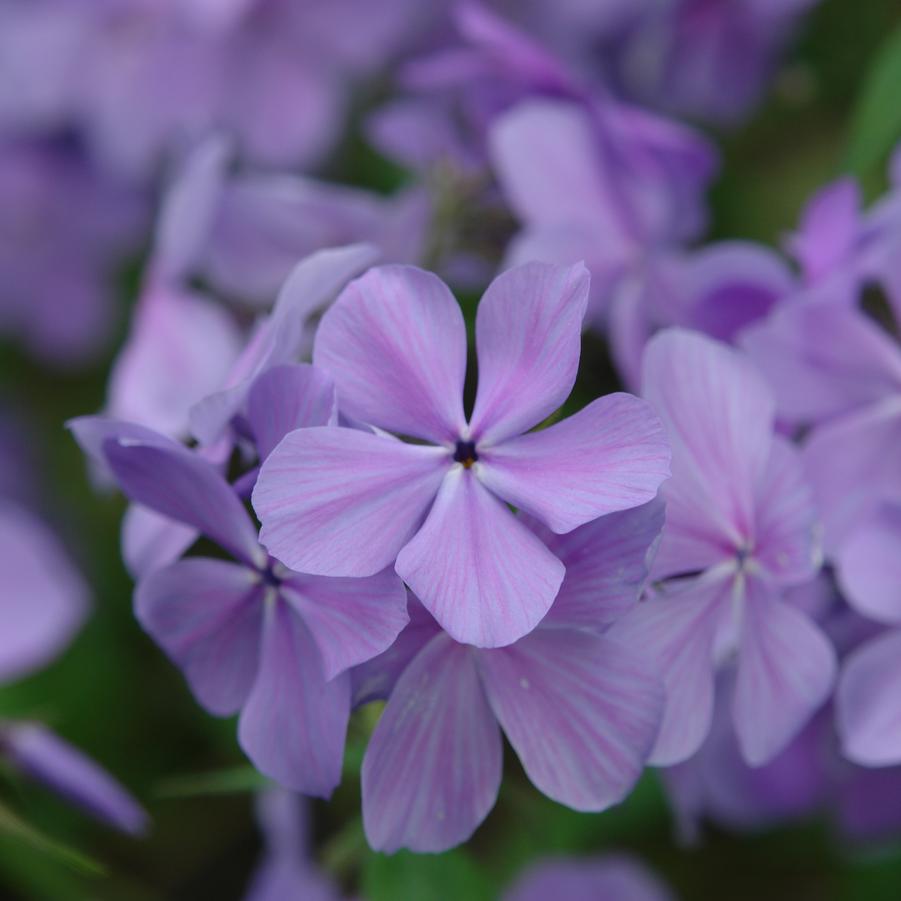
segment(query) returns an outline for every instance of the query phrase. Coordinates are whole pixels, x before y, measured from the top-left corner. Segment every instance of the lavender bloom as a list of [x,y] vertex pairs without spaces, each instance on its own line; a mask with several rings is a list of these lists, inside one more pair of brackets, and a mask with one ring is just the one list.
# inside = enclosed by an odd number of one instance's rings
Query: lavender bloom
[[818,567],[814,509],[796,452],[773,432],[774,400],[752,366],[727,347],[694,333],[670,329],[651,340],[645,355],[644,392],[665,421],[673,444],[673,478],[664,487],[668,519],[653,573],[660,579],[683,577],[666,584],[658,597],[651,598],[614,626],[611,636],[642,650],[661,664],[668,692],[667,713],[650,762],[665,766],[685,760],[699,748],[709,730],[713,711],[713,676],[718,663],[737,653],[738,672],[732,710],[742,755],[752,766],[764,763],[779,753],[829,695],[836,669],[832,645],[808,617],[785,602],[784,589],[812,579]]
[[673,897],[665,886],[639,862],[624,855],[610,855],[596,859],[545,859],[531,865],[503,895],[503,901],[546,901],[551,898],[560,898],[569,901],[672,901]]
[[[410,626],[387,655],[368,664],[356,688],[370,697],[389,695],[388,703],[370,740],[362,770],[364,827],[372,848],[389,852],[405,846],[415,851],[443,851],[467,839],[492,808],[501,780],[502,728],[532,782],[548,796],[578,810],[602,810],[622,800],[637,780],[656,736],[664,701],[661,683],[637,653],[602,633],[635,603],[647,575],[651,548],[662,524],[662,505],[654,503],[606,516],[561,537],[536,524],[537,534],[566,566],[566,577],[550,612],[532,633],[505,648],[482,649],[457,643],[423,611],[413,612]],[[381,666],[386,678],[380,683],[375,675]]]
[[545,430],[523,435],[557,409],[571,390],[576,374],[589,280],[584,268],[530,264],[509,271],[492,282],[480,305],[475,327],[480,381],[472,415],[465,417],[462,401],[467,345],[463,316],[451,293],[436,276],[411,267],[380,267],[353,281],[323,317],[315,339],[314,362],[335,379],[342,414],[379,429],[429,442],[409,445],[384,434],[347,429],[304,429],[288,435],[264,463],[252,499],[262,522],[261,541],[290,568],[319,575],[364,576],[392,565],[454,640],[486,647],[506,645],[529,633],[548,611],[564,577],[564,564],[511,514],[506,503],[527,511],[561,535],[604,514],[636,506],[652,498],[668,472],[668,449],[661,426],[646,403],[623,393],[599,399],[572,417]]
[[[207,460],[170,440],[141,427],[87,417],[72,423],[73,431],[88,454],[101,453],[126,494],[135,501],[210,538],[233,556],[236,562],[191,557],[150,573],[136,588],[136,617],[183,671],[199,703],[220,717],[240,711],[238,732],[241,745],[259,770],[292,789],[325,797],[339,782],[350,699],[350,668],[387,649],[407,621],[402,584],[389,569],[365,579],[337,579],[295,574],[269,558],[257,541],[256,530],[233,489]],[[321,373],[309,366],[273,368],[254,383],[248,409],[250,427],[263,455],[290,429],[333,421],[335,387]]]
[[[0,149],[0,194],[4,201],[0,210],[0,333],[13,338],[50,365],[63,366],[82,363],[101,348],[115,320],[112,285],[115,263],[134,246],[142,216],[140,200],[114,183],[102,180],[95,171],[67,151],[52,146],[7,142]],[[70,215],[73,208],[80,211],[77,221]]]

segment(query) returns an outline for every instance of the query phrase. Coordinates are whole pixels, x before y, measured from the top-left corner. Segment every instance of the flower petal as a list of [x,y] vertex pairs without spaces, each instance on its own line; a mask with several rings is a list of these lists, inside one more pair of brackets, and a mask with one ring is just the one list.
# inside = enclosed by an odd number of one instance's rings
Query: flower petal
[[584,265],[562,266],[534,262],[515,267],[496,277],[481,299],[476,320],[476,338],[479,368],[479,383],[470,429],[474,440],[487,447],[528,430],[557,409],[572,391],[580,358],[582,324],[587,306],[590,277]]
[[30,778],[44,785],[58,795],[97,819],[125,832],[136,835],[143,833],[148,825],[147,815],[134,798],[97,764],[80,751],[38,723],[25,722],[0,725],[0,746],[15,766]]
[[285,787],[317,797],[328,797],[340,781],[346,732],[350,709],[350,678],[345,673],[330,681],[325,679],[319,654],[310,631],[284,601],[268,600],[265,608],[259,674],[240,716],[238,734],[241,746],[259,770]]
[[265,460],[274,448],[288,432],[303,427],[334,425],[337,420],[337,402],[334,382],[323,372],[310,364],[278,365],[264,372],[254,380],[247,399],[248,418],[254,435],[260,460]]
[[857,648],[846,660],[836,695],[836,722],[844,754],[851,760],[863,766],[886,766],[901,762],[901,644],[901,631],[893,630]]
[[842,544],[836,556],[837,575],[845,597],[856,610],[865,616],[880,622],[895,624],[901,623],[901,520],[901,504],[886,504],[854,530]]
[[648,403],[623,392],[597,399],[578,413],[548,428],[519,437],[480,452],[479,478],[492,492],[543,521],[555,532],[564,533],[606,514],[640,505],[654,498],[662,482],[669,477],[669,445],[664,428]]
[[253,494],[253,503],[262,523],[261,540],[273,555],[298,572],[335,576],[369,576],[389,566],[414,533],[434,498],[451,458],[444,449],[403,444],[391,438],[345,428],[318,427],[297,430],[286,436],[263,464]]
[[616,623],[608,633],[610,638],[641,654],[656,667],[664,680],[667,696],[664,718],[649,762],[658,766],[669,766],[683,761],[695,753],[706,737],[712,720],[714,697],[714,671],[713,652],[720,608],[730,599],[731,579],[712,577],[692,580],[688,584],[643,602]]
[[753,766],[764,764],[785,748],[828,697],[835,679],[836,657],[832,646],[820,629],[803,614],[779,598],[764,580],[752,577],[747,580],[733,716],[739,744],[745,760]]
[[643,392],[662,418],[672,442],[672,478],[663,489],[668,505],[668,521],[657,562],[661,575],[701,570],[723,558],[722,548],[745,545],[753,534],[754,514],[754,493],[768,460],[772,443],[773,401],[763,380],[737,352],[704,336],[680,329],[668,329],[650,340],[644,357]]
[[475,475],[458,463],[445,477],[428,517],[420,530],[397,555],[396,570],[450,636],[461,642],[482,647],[495,647],[511,643],[531,631],[546,614],[565,576],[563,564],[496,498],[481,485]]
[[655,500],[635,508],[607,515],[561,536],[540,527],[533,529],[565,566],[566,574],[560,590],[542,624],[598,629],[608,626],[634,607],[649,575],[649,564],[664,523],[665,509],[662,499]]
[[282,596],[301,615],[319,650],[326,679],[330,679],[352,666],[360,664],[383,652],[391,645],[408,622],[406,593],[403,584],[392,566],[368,578],[335,578],[291,574],[282,584]]
[[138,584],[135,595],[135,614],[142,626],[163,648],[184,674],[199,702],[214,715],[226,716],[238,712],[248,696],[258,669],[264,589],[258,574],[244,566],[212,559],[189,558],[153,572]]
[[383,266],[372,269],[349,285],[321,320],[314,346],[314,363],[335,378],[341,411],[355,419],[395,433],[442,442],[455,442],[465,427],[462,398],[466,366],[466,331],[460,307],[444,283],[435,275],[410,266]]
[[200,536],[196,529],[175,521],[137,504],[130,504],[123,517],[121,539],[123,561],[135,581],[178,560]]
[[477,659],[490,705],[533,783],[550,798],[578,810],[602,810],[622,800],[637,781],[655,741],[664,707],[664,688],[651,668],[640,661],[639,654],[606,637],[574,630],[541,627],[511,647],[479,652]]
[[404,847],[419,852],[442,852],[468,839],[493,807],[501,781],[502,747],[500,732],[482,689],[471,651],[439,634],[423,650],[402,675],[372,735],[362,768],[363,817],[367,839],[374,849],[390,853]]
[[169,448],[139,443],[131,439],[109,440],[103,446],[108,463],[124,493],[132,500],[163,515],[195,528],[243,561],[256,566],[265,562],[252,522],[237,496],[215,467],[197,454],[181,447]]

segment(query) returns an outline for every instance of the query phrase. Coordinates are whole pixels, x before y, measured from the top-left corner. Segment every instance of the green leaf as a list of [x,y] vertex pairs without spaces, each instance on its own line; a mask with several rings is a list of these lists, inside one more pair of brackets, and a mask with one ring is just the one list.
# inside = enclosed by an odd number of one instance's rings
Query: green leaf
[[861,175],[884,160],[901,135],[901,26],[889,36],[880,48],[871,64],[853,115],[847,162],[850,169]]
[[373,853],[369,857],[362,872],[362,894],[370,901],[396,901],[403,898],[414,898],[418,901],[446,901],[450,899],[465,899],[469,901],[491,901],[498,896],[495,887],[465,851],[456,850],[442,855],[416,854],[403,851],[391,856]]
[[237,794],[257,791],[271,786],[271,782],[250,765],[227,769],[172,777],[157,784],[155,794],[158,798],[172,799],[201,796]]
[[88,856],[46,835],[22,819],[13,810],[0,803],[0,838],[10,839],[15,842],[23,844],[46,855],[84,875],[97,876],[105,875],[105,870],[103,866]]

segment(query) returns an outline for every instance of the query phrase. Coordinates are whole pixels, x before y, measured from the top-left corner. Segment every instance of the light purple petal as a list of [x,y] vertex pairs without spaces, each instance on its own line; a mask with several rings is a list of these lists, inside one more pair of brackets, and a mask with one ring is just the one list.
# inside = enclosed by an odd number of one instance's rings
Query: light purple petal
[[780,416],[792,422],[811,423],[855,409],[901,390],[901,355],[895,342],[861,312],[840,302],[831,301],[811,302],[788,303],[763,323],[751,327],[742,335],[741,344],[773,388]]
[[855,650],[846,660],[836,694],[836,723],[845,756],[862,766],[884,766],[901,763],[901,631],[892,630]]
[[564,581],[543,624],[599,629],[611,624],[634,607],[648,576],[650,563],[664,522],[664,505],[660,498],[638,507],[604,516],[561,537],[539,526],[534,529],[567,570]]
[[759,578],[752,577],[747,579],[733,716],[739,744],[745,760],[753,766],[764,764],[785,748],[828,697],[835,679],[836,655],[829,641],[820,629],[804,615],[779,598],[772,587]]
[[424,649],[402,675],[372,735],[362,768],[363,816],[367,839],[374,849],[390,853],[404,847],[419,852],[442,852],[468,839],[493,807],[501,781],[502,747],[500,732],[482,689],[472,651],[439,634]]
[[668,521],[657,562],[661,574],[682,573],[704,568],[721,558],[723,548],[746,546],[753,534],[755,490],[769,458],[772,441],[773,401],[764,382],[749,363],[733,350],[702,335],[679,329],[668,329],[651,339],[644,356],[643,392],[665,422],[673,446],[672,477],[663,490],[668,504]]
[[604,636],[568,629],[540,628],[509,648],[478,652],[478,662],[489,703],[534,785],[551,798],[577,810],[602,810],[622,800],[638,780],[656,738],[664,707],[664,690],[650,663],[642,663],[640,649],[631,650]]
[[282,597],[301,615],[319,650],[326,679],[330,679],[352,666],[360,664],[383,652],[391,645],[408,622],[406,593],[403,584],[392,566],[375,575],[358,579],[292,575],[286,577],[281,589]]
[[215,467],[197,454],[183,448],[168,448],[139,443],[132,439],[109,440],[103,445],[107,461],[124,493],[132,500],[166,516],[197,529],[245,562],[260,565],[266,561],[259,546],[254,526],[237,496]]
[[238,734],[241,746],[258,769],[287,788],[318,797],[328,797],[340,781],[345,738],[350,709],[350,679],[346,673],[330,681],[325,680],[319,653],[312,635],[301,620],[283,600],[269,598],[266,602],[258,676],[240,716]]
[[254,435],[260,460],[265,460],[274,448],[288,432],[303,427],[334,425],[337,420],[337,405],[335,387],[330,377],[316,367],[306,364],[279,365],[264,372],[254,380],[247,399],[248,419]]
[[0,725],[0,751],[22,772],[95,818],[127,833],[138,835],[146,830],[148,823],[147,815],[134,798],[103,769],[81,752],[38,723],[25,722]]
[[423,526],[397,555],[396,570],[445,630],[457,641],[482,647],[495,647],[509,644],[531,631],[547,612],[562,583],[565,568],[543,543],[479,482],[477,475],[457,463],[444,479],[433,506]]
[[769,577],[780,585],[793,585],[807,581],[813,577],[819,567],[821,556],[818,522],[811,489],[805,478],[800,455],[793,446],[783,439],[774,437],[770,458],[756,493],[756,541],[753,558],[765,567]]
[[136,581],[154,571],[177,561],[200,536],[197,530],[136,504],[131,504],[123,517],[121,539],[122,557],[129,572]]
[[836,556],[837,576],[845,597],[854,609],[870,619],[889,624],[901,624],[901,506],[887,503],[872,516],[855,528],[841,545]]
[[667,696],[664,718],[649,763],[660,766],[669,766],[687,759],[700,747],[709,730],[713,712],[714,692],[714,644],[720,610],[729,600],[732,588],[732,579],[720,577],[691,580],[688,584],[643,602],[614,625],[608,634],[610,638],[635,651],[656,668],[664,680]]
[[452,294],[437,276],[411,266],[384,266],[373,269],[349,285],[321,320],[314,347],[314,363],[335,378],[341,411],[353,418],[396,433],[441,442],[455,442],[465,427],[462,398],[466,366],[466,333],[462,313]]
[[611,855],[597,859],[549,859],[530,865],[503,897],[503,901],[548,901],[555,898],[561,901],[673,901],[673,896],[642,864],[623,855]]
[[111,476],[104,448],[105,443],[109,440],[120,441],[134,441],[144,444],[173,449],[184,449],[181,445],[167,436],[145,426],[103,416],[89,415],[74,418],[67,421],[66,426],[73,436],[82,451],[102,474]]
[[567,267],[541,263],[528,263],[502,273],[490,284],[479,305],[476,322],[479,382],[470,428],[474,440],[487,447],[528,430],[556,410],[572,391],[579,363],[582,323],[586,312],[590,278],[583,264]]
[[44,524],[24,508],[5,500],[0,500],[0,571],[2,575],[2,601],[0,605],[0,684],[27,674],[49,663],[71,640],[84,621],[88,608],[88,589],[56,538]]
[[548,428],[515,438],[480,452],[479,479],[487,487],[509,503],[537,517],[557,533],[565,533],[600,516],[643,504],[654,498],[660,485],[669,475],[670,451],[666,433],[659,419],[647,402],[628,394],[618,393],[596,400],[578,413]]
[[253,494],[253,504],[262,523],[261,540],[273,555],[298,572],[336,576],[369,576],[390,565],[418,527],[435,496],[451,458],[444,449],[408,445],[393,439],[352,429],[321,427],[297,430],[286,436],[263,464]]
[[212,713],[223,717],[239,711],[248,696],[258,669],[265,588],[259,575],[245,566],[204,558],[189,558],[153,572],[138,584],[135,594],[135,614],[142,626],[162,647],[183,672],[199,702]]

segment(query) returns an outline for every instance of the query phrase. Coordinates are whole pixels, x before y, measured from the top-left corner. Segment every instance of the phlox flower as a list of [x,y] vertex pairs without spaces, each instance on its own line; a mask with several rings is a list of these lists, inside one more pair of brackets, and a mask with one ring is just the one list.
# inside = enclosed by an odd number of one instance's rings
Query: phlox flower
[[[533,515],[560,534],[600,516],[648,502],[667,475],[669,451],[661,425],[645,402],[624,393],[601,398],[566,420],[539,431],[524,434],[555,411],[569,394],[576,376],[589,279],[584,268],[529,264],[501,274],[487,289],[475,320],[480,382],[471,416],[462,409],[467,345],[464,319],[452,294],[436,276],[411,267],[379,267],[352,282],[323,317],[314,341],[314,363],[335,379],[341,413],[375,430],[312,428],[289,433],[263,464],[252,498],[262,523],[261,540],[274,556],[296,571],[333,576],[365,576],[391,565],[454,640],[486,647],[506,645],[529,633],[547,612],[565,576],[563,563],[509,511],[508,503]],[[414,438],[418,443],[401,442],[385,432]]]
[[[328,795],[339,782],[351,695],[349,668],[387,649],[407,621],[403,585],[389,567],[364,579],[328,578],[293,573],[269,557],[258,541],[255,526],[232,487],[210,461],[161,435],[136,425],[89,417],[70,424],[83,448],[106,464],[129,499],[214,541],[234,558],[234,562],[193,556],[151,571],[136,587],[135,606],[138,620],[183,671],[198,701],[213,714],[224,716],[240,711],[238,734],[241,745],[258,769],[286,786],[309,794]],[[249,427],[262,456],[290,429],[334,421],[334,385],[310,365],[270,369],[254,382],[248,402]]]
[[622,800],[636,783],[657,734],[664,701],[663,689],[651,663],[642,660],[641,650],[624,647],[604,633],[606,629],[634,605],[647,576],[650,557],[663,520],[662,504],[656,502],[605,516],[560,537],[532,520],[535,538],[544,541],[566,568],[566,578],[550,611],[532,633],[503,648],[485,649],[457,643],[412,599],[411,624],[387,653],[360,668],[355,675],[357,703],[386,695],[389,700],[370,739],[362,769],[363,819],[370,846],[390,853],[403,846],[419,852],[441,852],[467,839],[492,808],[501,782],[503,730],[533,784],[552,799],[578,810],[598,812]]
[[673,329],[661,333],[649,343],[644,360],[644,393],[664,419],[673,445],[673,478],[663,487],[668,519],[654,567],[654,578],[666,581],[659,591],[612,627],[611,636],[642,650],[660,665],[668,690],[667,712],[650,762],[668,766],[692,756],[708,734],[713,713],[714,673],[721,662],[736,657],[737,673],[731,710],[742,755],[752,766],[764,763],[781,750],[827,698],[835,675],[835,655],[829,640],[806,615],[785,601],[785,589],[811,580],[820,565],[814,506],[795,449],[774,433],[774,400],[760,376],[738,353],[699,334]]

